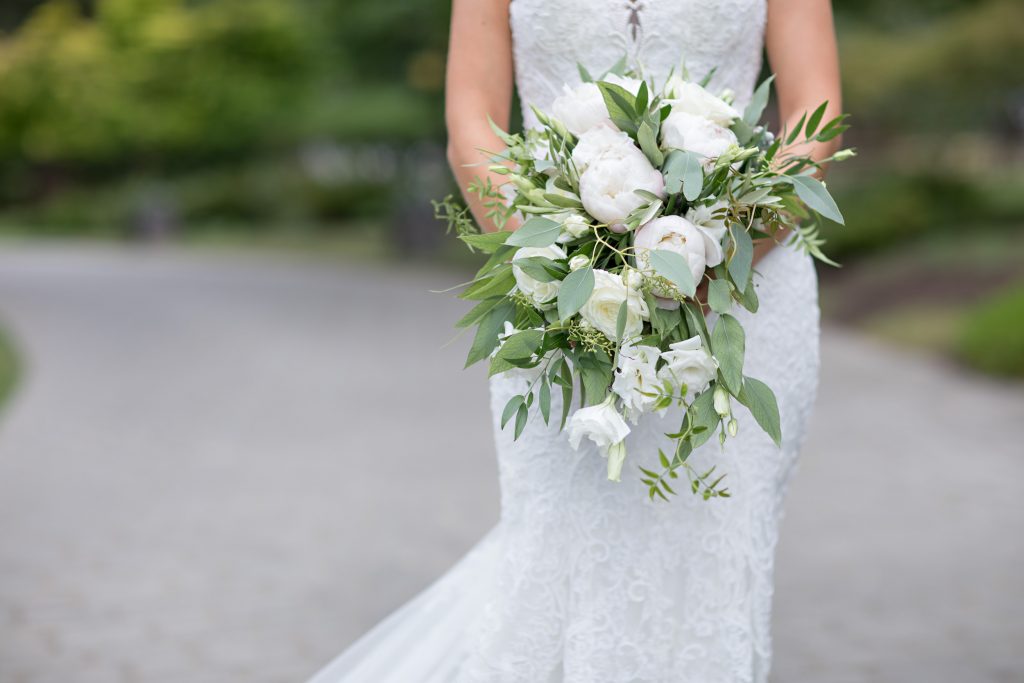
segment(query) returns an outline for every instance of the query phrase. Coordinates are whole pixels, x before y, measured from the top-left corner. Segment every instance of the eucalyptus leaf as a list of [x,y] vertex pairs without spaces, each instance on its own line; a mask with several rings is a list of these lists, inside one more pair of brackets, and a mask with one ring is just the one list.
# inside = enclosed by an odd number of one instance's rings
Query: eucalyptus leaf
[[527,407],[524,403],[518,409],[516,416],[514,439],[518,439],[525,427],[527,422],[529,412]]
[[805,130],[806,130],[806,137],[810,138],[815,134],[824,114],[829,102],[826,100],[814,111],[808,119]]
[[751,377],[744,377],[742,388],[737,397],[740,403],[747,407],[756,421],[771,438],[777,446],[781,446],[781,433],[780,416],[776,398],[773,391],[763,382]]
[[696,285],[687,260],[681,255],[675,252],[657,249],[647,252],[647,256],[650,267],[659,275],[665,278],[674,284],[684,296],[692,297],[696,289]]
[[518,332],[508,337],[502,344],[496,356],[506,360],[529,359],[542,343],[544,334],[541,330],[537,330],[532,329]]
[[692,152],[680,150],[673,150],[666,158],[663,171],[666,183],[666,191],[672,195],[682,190],[685,198],[689,201],[697,200],[703,188],[703,170],[700,157]]
[[692,447],[696,448],[704,443],[713,435],[715,427],[719,424],[720,418],[714,409],[713,400],[713,385],[699,394],[690,407],[691,423],[695,432],[691,439]]
[[733,395],[738,394],[742,386],[742,373],[745,350],[745,335],[742,327],[735,317],[726,313],[720,315],[712,331],[711,340],[713,355],[718,360],[720,372],[728,388]]
[[721,279],[713,279],[709,281],[708,294],[708,304],[712,310],[718,313],[725,313],[729,311],[732,305],[732,300],[729,282]]
[[505,243],[512,246],[523,247],[543,247],[554,244],[561,231],[561,224],[553,220],[541,217],[533,217],[528,220],[508,237]]
[[594,272],[591,266],[586,267],[570,272],[563,281],[559,289],[557,304],[558,315],[560,320],[565,320],[579,311],[588,300],[593,290],[595,282]]
[[656,167],[661,167],[665,160],[664,155],[657,143],[655,131],[646,120],[640,124],[637,134],[637,138],[641,149],[647,157],[650,162]]
[[818,180],[810,176],[792,176],[792,181],[797,194],[810,208],[825,217],[840,224],[844,224],[844,219],[837,205],[823,184]]
[[507,402],[502,414],[500,424],[503,429],[507,423],[523,404],[525,398],[521,395],[515,395]]
[[538,400],[542,417],[545,423],[548,424],[550,420],[550,410],[551,400],[550,385],[546,376],[542,380],[538,393],[539,396]]
[[504,299],[484,316],[477,329],[466,363],[467,367],[487,357],[498,344],[498,335],[504,328],[504,323],[515,316],[515,303],[506,299]]
[[774,79],[774,75],[769,77],[762,82],[755,91],[743,113],[743,121],[748,125],[752,127],[757,125],[768,102],[770,93],[771,84]]
[[750,275],[753,257],[753,243],[750,235],[742,225],[735,224],[730,231],[734,248],[727,264],[728,271],[735,284],[746,283]]

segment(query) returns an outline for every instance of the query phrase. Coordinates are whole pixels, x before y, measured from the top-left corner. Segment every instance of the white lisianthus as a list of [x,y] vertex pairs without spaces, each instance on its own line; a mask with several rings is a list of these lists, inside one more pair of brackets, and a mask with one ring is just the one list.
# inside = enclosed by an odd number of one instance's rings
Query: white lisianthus
[[687,396],[703,391],[715,376],[718,366],[717,362],[703,346],[699,335],[689,339],[673,343],[668,351],[662,352],[661,356],[666,362],[657,375],[660,380],[669,382],[681,391],[685,388]]
[[604,456],[608,457],[608,478],[615,481],[619,480],[625,453],[624,439],[631,432],[629,427],[614,405],[614,395],[609,394],[603,402],[592,406],[578,409],[569,420],[567,427],[569,442],[574,449],[578,449],[583,438],[587,438],[594,442]]
[[571,271],[578,270],[590,264],[590,258],[582,254],[578,254],[570,258],[568,265]]
[[564,243],[583,236],[589,232],[591,227],[586,218],[578,212],[574,211],[569,211],[557,218],[561,220],[563,231],[556,240],[560,243]]
[[615,338],[619,307],[626,300],[626,322],[623,334],[626,340],[641,333],[644,319],[650,316],[646,302],[638,289],[627,287],[620,275],[597,269],[594,273],[595,281],[592,293],[581,309],[580,314],[584,321],[602,333],[611,340]]
[[714,95],[697,83],[684,80],[680,76],[675,76],[667,83],[667,92],[671,99],[668,100],[673,112],[683,112],[704,118],[724,127],[730,126],[740,115],[738,111],[727,103],[723,98]]
[[614,128],[602,95],[597,85],[593,83],[583,83],[573,88],[566,85],[562,95],[555,99],[551,106],[551,114],[563,124],[574,135],[579,136],[588,131],[598,127]]
[[[684,257],[689,267],[695,283],[699,283],[704,273],[706,265],[706,248],[702,233],[690,221],[680,216],[670,215],[657,218],[641,226],[636,233],[634,240],[634,251],[638,266],[647,277],[655,275],[653,268],[649,264],[649,251],[660,249],[676,253]],[[662,296],[668,296],[672,293],[656,286],[652,289],[652,293]]]
[[682,111],[674,108],[662,124],[661,129],[662,146],[667,149],[678,149],[692,152],[706,158],[705,166],[711,166],[715,160],[738,142],[736,135],[729,129],[709,119]]
[[580,179],[580,190],[581,200],[586,210],[598,220],[606,224],[615,232],[625,232],[624,223],[629,215],[635,210],[648,203],[647,199],[637,194],[636,190],[645,190],[661,198],[665,198],[665,183],[661,172],[653,168],[642,152],[636,149],[636,154],[622,159],[597,160]]
[[544,247],[521,247],[514,255],[512,261],[512,268],[517,287],[520,291],[528,297],[541,309],[553,306],[557,297],[561,282],[557,280],[546,282],[539,281],[525,272],[514,263],[518,260],[539,256],[554,260],[567,258],[565,253],[557,244]]
[[727,231],[725,220],[714,216],[717,211],[728,206],[726,202],[720,200],[709,206],[705,205],[692,207],[686,214],[686,219],[696,226],[701,233],[704,239],[706,254],[706,267],[712,267],[719,265],[724,259],[724,254],[722,246],[722,241]]
[[658,399],[656,393],[659,389],[656,368],[660,355],[659,348],[643,345],[631,345],[620,348],[618,366],[612,386],[612,391],[621,399],[626,416],[634,425],[643,413],[649,410]]

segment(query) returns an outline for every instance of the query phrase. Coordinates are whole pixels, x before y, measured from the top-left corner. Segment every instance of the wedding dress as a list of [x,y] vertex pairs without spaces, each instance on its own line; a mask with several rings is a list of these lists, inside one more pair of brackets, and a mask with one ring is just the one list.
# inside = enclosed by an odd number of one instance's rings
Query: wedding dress
[[[740,405],[736,407],[740,433],[722,448],[715,437],[690,456],[697,467],[717,464],[733,497],[704,501],[684,488],[672,502],[650,501],[635,466],[641,463],[655,469],[658,447],[667,443],[663,433],[678,425],[678,414],[644,416],[627,439],[628,455],[621,483],[607,481],[605,461],[594,448],[571,449],[566,436],[534,414],[519,441],[497,424],[506,400],[526,387],[523,375],[501,374],[489,380],[502,495],[500,523],[446,575],[367,634],[312,679],[311,683],[757,683],[766,682],[771,658],[770,624],[774,555],[785,489],[794,467],[817,386],[819,319],[816,278],[810,258],[791,249],[775,248],[757,265],[758,314],[735,311],[747,332],[746,373],[767,382],[778,395],[784,444],[778,449]],[[711,90],[732,89],[741,108],[749,98],[760,69],[767,0],[512,0],[510,10],[517,84],[522,101],[545,109],[567,84],[578,83],[577,62],[598,74],[625,55],[660,82],[683,62],[694,79],[715,68]],[[536,121],[525,107],[526,126]]]

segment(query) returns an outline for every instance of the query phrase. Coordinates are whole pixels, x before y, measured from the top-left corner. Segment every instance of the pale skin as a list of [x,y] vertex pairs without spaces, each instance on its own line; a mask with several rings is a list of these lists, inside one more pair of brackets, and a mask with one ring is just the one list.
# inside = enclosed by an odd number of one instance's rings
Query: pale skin
[[[497,186],[504,182],[503,176],[487,171],[488,162],[479,150],[498,151],[504,147],[488,126],[488,116],[502,129],[508,129],[514,82],[512,47],[508,14],[509,0],[453,0],[451,31],[447,67],[446,120],[449,136],[448,159],[460,187],[464,189],[476,178],[489,179]],[[841,113],[840,76],[830,0],[768,0],[765,45],[771,69],[776,76],[775,89],[784,128],[792,128],[805,112],[810,112],[827,100],[826,121]],[[826,143],[813,143],[792,151],[810,155],[817,160],[825,159],[838,149],[840,142],[838,138]],[[498,229],[485,215],[486,211],[476,196],[466,193],[465,197],[475,217],[486,232]],[[764,239],[755,246],[755,264],[775,247],[776,242]],[[504,229],[515,229],[511,223]]]

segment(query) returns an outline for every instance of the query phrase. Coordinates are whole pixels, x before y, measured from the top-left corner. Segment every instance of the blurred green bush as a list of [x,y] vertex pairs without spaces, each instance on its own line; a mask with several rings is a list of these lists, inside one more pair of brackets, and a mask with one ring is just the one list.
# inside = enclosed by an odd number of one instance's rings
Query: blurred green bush
[[957,347],[958,354],[972,366],[989,373],[1002,376],[1024,377],[1024,282],[1010,289],[999,293],[982,303],[971,313],[965,317]]

